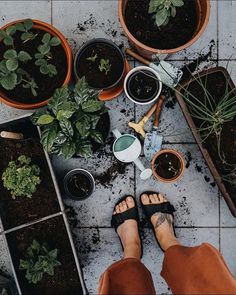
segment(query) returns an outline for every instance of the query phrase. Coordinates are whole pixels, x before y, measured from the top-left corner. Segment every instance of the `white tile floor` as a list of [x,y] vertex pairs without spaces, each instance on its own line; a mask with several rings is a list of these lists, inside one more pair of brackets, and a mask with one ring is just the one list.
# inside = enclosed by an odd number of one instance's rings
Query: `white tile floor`
[[[83,267],[86,283],[91,294],[96,294],[97,285],[100,274],[107,266],[121,257],[121,248],[114,230],[110,228],[110,215],[114,204],[119,197],[127,193],[139,195],[145,189],[156,189],[166,194],[177,209],[176,217],[177,233],[181,241],[186,245],[192,246],[204,242],[209,242],[219,248],[226,260],[233,274],[236,275],[236,219],[232,217],[214,182],[210,173],[188,128],[179,106],[169,98],[162,114],[160,129],[165,136],[165,142],[170,146],[179,150],[185,155],[187,168],[184,177],[176,184],[169,185],[159,183],[153,180],[143,182],[139,180],[138,173],[132,165],[128,165],[123,173],[113,173],[111,181],[103,185],[99,181],[99,176],[108,169],[117,166],[111,153],[110,144],[107,145],[99,157],[95,156],[88,161],[77,159],[67,161],[53,157],[53,163],[59,182],[67,170],[76,167],[83,167],[93,171],[97,180],[97,190],[93,197],[81,203],[76,203],[66,200],[66,204],[70,207],[70,218],[80,259]],[[29,17],[43,20],[51,23],[59,29],[69,40],[74,52],[86,41],[95,37],[106,37],[121,45],[127,46],[128,43],[120,27],[117,16],[117,1],[68,1],[44,0],[40,1],[0,0],[0,26],[12,20]],[[225,66],[229,62],[229,71],[236,84],[236,1],[211,0],[212,5],[210,21],[206,31],[200,39],[191,47],[168,58],[180,67],[195,60],[200,56],[206,56],[207,60],[199,64],[200,69],[216,65]],[[166,284],[159,276],[163,255],[157,246],[150,230],[145,227],[143,231],[144,253],[143,261],[151,271],[158,293],[170,293]],[[131,119],[139,119],[146,111],[142,108],[136,107],[122,96],[106,105],[110,108],[111,125],[118,128],[123,132],[128,131],[127,122]],[[25,112],[12,109],[0,103],[0,121],[12,118]],[[3,242],[0,236],[0,268],[11,273]],[[131,67],[139,63],[130,61]],[[202,168],[199,173],[195,167]]]

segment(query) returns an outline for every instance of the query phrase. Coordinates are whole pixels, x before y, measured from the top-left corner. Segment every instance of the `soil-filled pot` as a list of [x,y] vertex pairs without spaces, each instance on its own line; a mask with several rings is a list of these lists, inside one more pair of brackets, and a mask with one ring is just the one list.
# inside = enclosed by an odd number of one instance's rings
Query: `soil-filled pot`
[[[68,225],[67,219],[64,214],[58,216],[17,230],[10,233],[6,234],[6,238],[18,283],[21,294],[31,295],[64,295],[85,294],[85,289],[82,276],[71,235]],[[29,282],[26,276],[26,270],[21,268],[21,260],[27,261],[29,253],[27,250],[35,239],[40,245],[46,243],[45,247],[50,251],[57,249],[56,259],[60,264],[54,267],[54,272],[50,275],[45,272],[42,275],[41,279],[35,283]],[[35,260],[39,258],[35,254],[32,264],[35,264]],[[32,276],[33,268],[29,267],[30,276]],[[35,275],[38,275],[36,268],[34,268]]]
[[163,182],[167,182],[168,183],[177,181],[183,174],[184,172],[184,160],[181,154],[175,150],[167,149],[165,149],[160,151],[153,157],[152,164],[152,168],[154,177],[158,180]]
[[[31,222],[35,221],[41,218],[60,212],[64,208],[61,199],[49,157],[44,151],[40,141],[38,129],[32,123],[28,114],[27,116],[0,124],[0,131],[6,131],[22,133],[25,139],[21,140],[8,139],[0,137],[0,208],[1,221],[5,230]],[[32,165],[37,165],[40,170],[39,177],[41,182],[36,188],[36,190],[31,197],[22,196],[18,196],[13,199],[11,193],[3,184],[2,176],[8,166],[10,161],[15,161],[21,154],[31,158]]]
[[[3,40],[0,43],[0,60],[7,59],[11,57],[9,54],[4,56],[6,50],[12,50],[17,52],[18,57],[14,57],[14,66],[17,58],[18,62],[18,67],[12,72],[16,73],[18,81],[16,85],[13,89],[9,89],[0,85],[0,100],[7,105],[20,109],[35,109],[46,105],[56,89],[69,83],[71,77],[72,67],[72,53],[69,45],[65,37],[55,28],[51,25],[38,20],[33,20],[33,27],[27,31],[24,32],[24,26],[12,35],[14,45],[6,46]],[[19,20],[8,24],[1,28],[6,32],[13,26],[19,26],[19,24],[23,24],[24,20]],[[19,58],[19,53],[23,51],[30,55],[31,59],[23,53]],[[31,39],[24,36],[26,33],[31,34]],[[50,38],[43,35],[50,34]],[[44,52],[45,54],[39,53]],[[50,45],[48,49],[48,44]]]
[[[209,70],[199,73],[187,81],[181,84],[176,90],[176,96],[188,123],[203,155],[215,180],[218,185],[221,192],[233,215],[236,217],[236,174],[235,170],[236,160],[236,149],[235,145],[236,127],[236,120],[235,116],[230,120],[224,121],[220,134],[216,135],[214,132],[210,132],[208,136],[203,139],[199,132],[202,128],[203,120],[192,115],[188,102],[183,94],[187,88],[188,93],[193,96],[191,99],[191,104],[195,101],[194,97],[198,98],[199,104],[203,103],[205,107],[210,108],[210,109],[215,106],[224,98],[232,101],[226,115],[228,116],[232,113],[236,103],[235,99],[236,93],[235,86],[228,73],[223,67],[217,67]],[[206,98],[206,93],[211,97],[214,102],[210,107]],[[224,103],[224,108],[221,107],[220,110],[227,110]],[[207,129],[207,124],[203,126]]]
[[155,71],[149,67],[145,66],[138,66],[131,70],[126,77],[124,83],[124,88],[126,96],[133,102],[140,105],[144,105],[151,104],[158,99],[162,89],[162,83],[159,74]]
[[173,54],[190,46],[202,35],[207,25],[210,14],[210,0],[184,0],[184,5],[181,7],[176,7],[176,17],[171,17],[168,24],[158,27],[155,23],[153,15],[148,12],[150,0],[144,0],[140,1],[132,0],[119,0],[119,18],[122,26],[131,43],[141,55],[149,59],[155,59],[157,56]]
[[77,53],[75,57],[74,64],[74,71],[77,79],[81,79],[84,75],[89,85],[89,86],[99,90],[105,90],[113,88],[117,86],[121,81],[124,75],[125,71],[125,61],[124,54],[116,44],[108,40],[98,38],[100,39],[94,39],[88,42],[81,47]]
[[92,195],[95,189],[95,182],[93,177],[91,173],[83,169],[76,169],[69,171],[64,178],[64,189],[67,196],[72,199],[77,201],[86,199]]

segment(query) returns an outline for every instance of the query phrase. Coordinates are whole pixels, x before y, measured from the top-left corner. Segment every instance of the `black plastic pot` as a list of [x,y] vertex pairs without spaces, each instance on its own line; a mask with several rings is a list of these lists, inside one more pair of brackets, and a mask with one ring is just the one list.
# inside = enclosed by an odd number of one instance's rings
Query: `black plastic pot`
[[[74,71],[76,79],[78,80],[84,76],[91,87],[98,90],[105,90],[113,88],[117,86],[121,81],[124,75],[125,71],[125,58],[123,53],[119,47],[114,43],[106,39],[101,38],[97,38],[87,42],[79,49],[75,57],[74,62]],[[110,72],[106,75],[98,69],[98,63],[103,59],[108,59],[108,55],[107,57],[105,52],[103,56],[103,50],[110,54],[111,64],[111,68]],[[96,52],[98,56],[94,62],[87,60],[90,56],[95,56]],[[93,72],[95,68],[97,71]]]
[[93,177],[91,173],[86,170],[82,169],[76,169],[69,171],[64,178],[63,183],[64,181],[64,189],[67,196],[68,197],[74,200],[78,201],[86,199],[92,195],[95,189],[95,182]]

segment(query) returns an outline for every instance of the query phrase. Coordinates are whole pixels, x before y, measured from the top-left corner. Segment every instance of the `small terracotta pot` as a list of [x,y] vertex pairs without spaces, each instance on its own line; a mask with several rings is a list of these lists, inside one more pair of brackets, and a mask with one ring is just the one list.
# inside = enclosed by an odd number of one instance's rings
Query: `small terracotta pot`
[[[185,168],[185,164],[183,156],[177,151],[172,149],[164,149],[155,154],[155,155],[152,160],[152,169],[154,177],[158,180],[162,182],[169,183],[175,182],[183,176]],[[180,163],[180,170],[178,175],[177,175],[173,178],[167,179],[162,177],[158,175],[155,169],[155,162],[158,157],[163,154],[167,154],[165,153],[174,154],[179,159]]]
[[197,5],[198,23],[196,28],[195,33],[190,41],[183,45],[177,48],[162,50],[155,48],[150,47],[142,43],[135,38],[128,29],[126,25],[125,16],[124,17],[126,7],[128,0],[119,0],[118,9],[119,17],[121,25],[123,28],[131,43],[136,49],[139,54],[146,58],[151,60],[155,60],[158,55],[167,55],[175,53],[184,49],[190,46],[198,40],[205,30],[209,20],[210,12],[210,0],[196,0]]
[[[69,82],[71,78],[72,68],[72,52],[68,42],[67,41],[60,31],[59,31],[51,25],[42,21],[33,19],[34,24],[33,28],[41,30],[49,33],[54,36],[58,37],[61,41],[61,45],[63,48],[65,52],[67,60],[67,73],[66,77],[62,86],[67,85]],[[4,93],[0,91],[0,101],[10,106],[15,108],[27,110],[28,109],[34,109],[42,107],[46,105],[47,105],[48,101],[49,101],[50,97],[46,100],[42,101],[38,103],[26,104],[15,101],[12,99],[6,96]],[[18,20],[9,23],[1,28],[3,30],[10,26],[23,21],[24,20]]]

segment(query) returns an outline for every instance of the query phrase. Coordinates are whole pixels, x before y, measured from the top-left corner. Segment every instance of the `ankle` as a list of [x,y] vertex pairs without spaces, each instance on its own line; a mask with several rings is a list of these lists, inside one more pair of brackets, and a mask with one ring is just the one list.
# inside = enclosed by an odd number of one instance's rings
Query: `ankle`
[[135,258],[139,260],[141,259],[141,248],[140,243],[136,242],[132,242],[134,243],[130,243],[124,247],[124,256],[123,254],[124,259],[129,258]]
[[165,251],[169,248],[176,245],[181,245],[177,238],[173,235],[169,235],[160,237],[156,235],[156,236],[163,250]]

